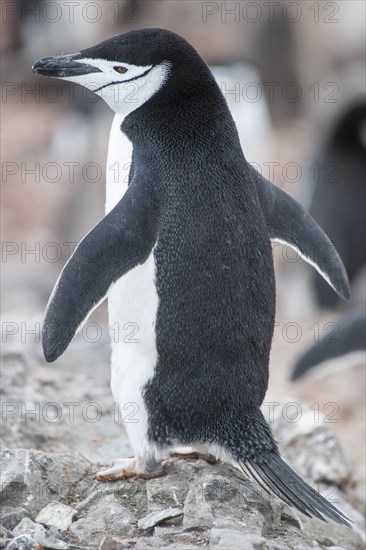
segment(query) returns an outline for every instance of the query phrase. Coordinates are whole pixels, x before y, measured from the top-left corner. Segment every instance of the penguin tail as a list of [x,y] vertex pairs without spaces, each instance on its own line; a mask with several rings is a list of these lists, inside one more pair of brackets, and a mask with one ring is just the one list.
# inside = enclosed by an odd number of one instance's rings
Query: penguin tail
[[308,517],[314,517],[326,521],[326,517],[340,524],[342,524],[352,528],[349,522],[351,521],[328,501],[306,483],[284,462],[277,452],[272,451],[264,454],[257,458],[248,458],[244,461],[239,460],[239,466],[246,476],[256,481],[263,490],[269,494],[274,494],[287,504],[297,509]]

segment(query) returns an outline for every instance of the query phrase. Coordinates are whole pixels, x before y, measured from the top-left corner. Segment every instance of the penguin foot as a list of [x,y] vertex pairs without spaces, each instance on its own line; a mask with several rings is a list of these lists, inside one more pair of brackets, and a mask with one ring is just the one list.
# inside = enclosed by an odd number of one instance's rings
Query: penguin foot
[[96,475],[96,479],[100,481],[110,481],[119,479],[136,478],[149,479],[162,476],[164,472],[163,464],[155,461],[138,458],[129,458],[127,459],[120,459],[115,462],[111,468],[99,471]]
[[174,447],[174,449],[168,454],[172,457],[180,458],[189,460],[202,459],[210,464],[214,464],[218,462],[215,456],[209,453],[200,452],[192,447]]

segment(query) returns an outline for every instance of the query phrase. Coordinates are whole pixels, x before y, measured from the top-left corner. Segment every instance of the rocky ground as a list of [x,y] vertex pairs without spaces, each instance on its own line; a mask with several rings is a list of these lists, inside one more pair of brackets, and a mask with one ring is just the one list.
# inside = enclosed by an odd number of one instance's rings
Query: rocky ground
[[[226,464],[209,464],[203,460],[174,459],[167,465],[164,477],[148,480],[123,480],[102,484],[93,479],[97,467],[78,453],[49,454],[39,451],[21,449],[11,450],[4,449],[2,454],[3,464],[3,545],[9,541],[8,550],[19,548],[22,540],[27,541],[27,548],[43,547],[64,550],[71,548],[99,548],[105,550],[133,548],[143,550],[150,548],[188,549],[209,548],[254,550],[324,548],[362,550],[363,542],[356,530],[315,520],[300,519],[289,509],[261,494],[257,487],[247,480],[239,479]],[[342,508],[356,520],[357,514],[339,497]],[[329,488],[335,497],[334,485]]]
[[56,365],[48,366],[43,362],[39,344],[27,343],[4,345],[2,361],[2,443],[2,529],[0,533],[0,546],[10,549],[50,548],[65,550],[69,548],[115,550],[131,548],[143,550],[150,548],[184,549],[205,548],[256,550],[323,548],[335,550],[360,550],[364,549],[362,509],[349,464],[340,446],[325,422],[314,422],[313,414],[304,403],[298,402],[304,412],[298,420],[298,409],[278,400],[280,405],[266,411],[285,457],[302,476],[345,512],[355,522],[353,529],[306,518],[264,494],[251,482],[244,479],[224,463],[211,464],[200,458],[173,458],[166,464],[164,477],[148,480],[122,480],[106,483],[96,482],[95,473],[101,464],[110,464],[115,458],[131,454],[122,427],[117,420],[109,387],[108,340],[105,334],[100,342],[94,345],[78,339]]

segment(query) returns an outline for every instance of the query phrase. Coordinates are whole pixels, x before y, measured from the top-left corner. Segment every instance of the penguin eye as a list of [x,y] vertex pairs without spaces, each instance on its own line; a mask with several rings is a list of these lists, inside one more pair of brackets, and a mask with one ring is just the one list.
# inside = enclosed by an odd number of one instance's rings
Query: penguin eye
[[128,69],[122,66],[116,66],[115,68],[114,66],[114,70],[119,73],[122,74],[126,73],[128,70]]

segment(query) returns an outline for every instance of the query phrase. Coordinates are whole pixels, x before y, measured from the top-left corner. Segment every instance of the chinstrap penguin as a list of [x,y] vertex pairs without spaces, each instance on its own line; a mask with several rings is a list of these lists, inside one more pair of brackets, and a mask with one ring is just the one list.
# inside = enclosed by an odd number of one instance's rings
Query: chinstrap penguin
[[107,214],[81,241],[59,277],[47,307],[43,330],[43,348],[47,361],[57,360],[93,309],[108,295],[110,322],[136,322],[139,327],[139,343],[112,342],[112,392],[121,409],[128,403],[138,404],[137,422],[125,424],[135,458],[119,460],[111,469],[99,473],[99,480],[138,475],[147,477],[159,474],[159,462],[174,445],[187,445],[232,461],[268,492],[273,493],[308,516],[331,519],[348,525],[347,518],[294,473],[281,458],[277,446],[260,409],[268,386],[268,367],[275,312],[275,283],[270,239],[287,243],[319,270],[337,293],[347,300],[350,296],[348,278],[338,254],[322,230],[295,200],[265,179],[244,159],[236,128],[224,98],[206,63],[182,37],[162,29],[143,29],[116,36],[77,54],[39,59],[32,68],[36,73],[73,81],[96,91],[116,113],[111,132],[107,168],[115,162],[125,163],[124,148],[133,156],[127,185],[107,174]]

